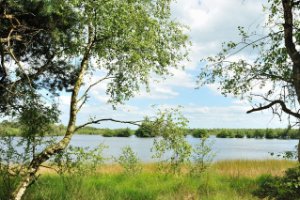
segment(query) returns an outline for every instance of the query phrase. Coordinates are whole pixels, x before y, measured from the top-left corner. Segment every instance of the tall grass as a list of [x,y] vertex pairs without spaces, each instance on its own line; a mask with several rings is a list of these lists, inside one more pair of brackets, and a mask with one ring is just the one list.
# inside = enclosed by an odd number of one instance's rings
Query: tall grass
[[294,161],[282,160],[235,160],[231,161],[225,160],[226,161],[221,161],[217,162],[212,166],[212,170],[221,175],[229,176],[234,177],[257,177],[263,174],[267,174],[275,176],[282,176],[287,168],[291,168],[296,166],[298,164]]
[[200,177],[181,176],[177,177],[170,175],[147,173],[143,173],[135,176],[129,176],[125,174],[101,175],[86,177],[80,181],[76,181],[76,178],[65,187],[59,176],[52,175],[45,176],[40,179],[38,183],[32,186],[27,193],[24,199],[27,200],[43,199],[48,200],[52,199],[61,200],[71,199],[74,200],[99,200],[121,200],[125,199],[138,200],[166,199],[171,200],[176,199],[180,200],[187,199],[205,199],[209,200],[228,199],[238,199],[242,200],[251,199],[256,199],[250,194],[251,188],[256,188],[256,181],[251,179],[224,177],[213,174],[204,174]]
[[[252,193],[258,186],[259,175],[266,174],[281,175],[283,171],[290,167],[296,166],[296,162],[273,160],[259,161],[241,160],[235,161],[221,161],[213,164],[211,168],[206,172],[198,176],[191,176],[187,174],[177,175],[158,173],[155,169],[155,163],[149,164],[144,164],[142,173],[133,175],[124,173],[121,167],[116,164],[106,165],[100,168],[94,175],[74,176],[65,176],[64,179],[52,172],[41,170],[42,176],[38,179],[37,183],[31,186],[25,196],[24,200],[48,200],[52,199],[59,200],[121,200],[125,199],[130,200],[150,200],[154,199],[171,200],[183,200],[187,199],[202,200],[256,200]],[[1,200],[6,198],[0,197]]]

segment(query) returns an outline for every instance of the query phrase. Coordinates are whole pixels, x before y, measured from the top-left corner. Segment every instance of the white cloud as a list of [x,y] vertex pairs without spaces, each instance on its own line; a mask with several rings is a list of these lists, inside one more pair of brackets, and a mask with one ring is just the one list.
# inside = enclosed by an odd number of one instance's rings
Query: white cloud
[[[250,29],[255,30],[258,24],[264,23],[265,17],[262,11],[262,3],[265,1],[257,0],[192,0],[178,0],[172,7],[174,18],[189,26],[190,30],[189,34],[193,43],[190,54],[190,61],[181,62],[188,71],[184,71],[179,69],[172,69],[173,76],[168,77],[164,80],[154,76],[150,81],[150,94],[143,89],[135,98],[143,102],[142,105],[128,104],[118,106],[117,110],[113,111],[110,105],[106,104],[108,98],[105,93],[107,81],[98,85],[91,90],[91,96],[96,101],[89,101],[78,116],[79,123],[86,122],[91,116],[102,117],[110,117],[122,120],[140,120],[146,115],[154,116],[155,110],[146,104],[155,100],[155,104],[159,104],[163,101],[190,98],[179,91],[178,88],[182,88],[186,90],[192,90],[196,87],[195,78],[197,74],[193,74],[199,70],[199,63],[201,59],[211,55],[214,55],[220,51],[222,42],[237,39],[238,33],[237,26],[243,26]],[[188,105],[184,105],[183,112],[190,121],[190,126],[194,127],[217,128],[226,127],[230,128],[235,127],[284,127],[287,123],[282,123],[268,111],[262,113],[246,114],[246,111],[252,107],[244,100],[236,100],[228,106],[203,106],[193,100]],[[217,84],[207,86],[219,99],[220,92]],[[59,100],[66,107],[69,103],[69,99],[64,96]],[[91,83],[102,77],[99,75],[85,81]],[[174,105],[159,105],[159,108],[164,108],[177,107],[174,102]],[[109,123],[102,126],[105,127],[117,127],[125,125],[113,125]],[[249,58],[250,53],[246,52],[242,58]],[[67,120],[67,112],[63,118]],[[240,58],[233,56],[232,60]],[[195,93],[200,91],[194,90]]]
[[158,99],[156,100],[169,99],[174,98],[180,94],[176,92],[171,88],[165,85],[156,84],[158,85],[156,86],[149,86],[151,87],[150,92],[148,92],[145,90],[140,91],[136,96],[135,98],[148,99]]
[[196,87],[195,75],[189,73],[189,72],[179,69],[173,69],[169,71],[174,75],[170,77],[163,81],[164,84],[174,87],[194,88]]
[[165,77],[165,79],[155,76],[150,79],[150,91],[148,92],[144,89],[139,92],[136,97],[137,98],[150,99],[170,99],[178,97],[180,94],[175,90],[180,87],[182,88],[193,89],[196,87],[195,80],[194,76],[186,71],[185,71],[181,69],[172,69],[169,71],[173,74],[170,76]]
[[287,127],[288,124],[286,116],[283,116],[282,121],[281,121],[268,110],[261,112],[254,113],[250,114],[246,114],[247,110],[251,109],[251,106],[245,102],[235,102],[233,105],[229,106],[210,107],[206,106],[186,106],[183,110],[183,112],[190,121],[190,127],[216,128],[248,128],[283,127]]
[[258,26],[265,22],[265,15],[262,11],[262,3],[266,1],[256,0],[247,1],[239,0],[229,0],[225,1],[219,0],[177,0],[173,5],[173,17],[182,23],[189,26],[190,30],[189,34],[193,43],[192,50],[190,55],[191,61],[184,64],[189,69],[195,69],[199,63],[199,60],[208,56],[214,55],[221,50],[221,44],[225,41],[236,40],[238,33],[237,26],[243,26],[247,29],[259,31]]

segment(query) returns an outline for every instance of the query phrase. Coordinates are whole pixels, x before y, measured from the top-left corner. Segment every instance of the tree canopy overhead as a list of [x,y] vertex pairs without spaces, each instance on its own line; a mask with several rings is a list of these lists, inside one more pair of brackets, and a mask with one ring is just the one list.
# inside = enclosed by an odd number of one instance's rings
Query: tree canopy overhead
[[93,46],[89,54],[93,59],[89,65],[90,72],[96,69],[104,70],[109,77],[105,80],[111,80],[108,86],[107,94],[111,97],[111,102],[119,103],[133,96],[133,91],[139,90],[139,84],[148,84],[147,78],[151,71],[160,75],[168,73],[167,66],[176,66],[178,60],[183,59],[186,55],[182,48],[186,44],[187,36],[182,34],[184,27],[170,19],[170,1],[80,1],[73,0],[63,1],[50,0],[52,1],[28,0],[20,1],[0,0],[1,49],[0,87],[2,94],[0,107],[2,113],[22,105],[22,97],[29,91],[43,89],[57,95],[59,90],[66,89],[70,92],[79,72],[79,63],[74,61],[82,58],[87,47],[88,26],[93,33]]
[[76,36],[77,34],[74,24],[77,20],[76,13],[71,9],[71,5],[64,1],[58,1],[54,2],[33,0],[16,1],[10,0],[0,0],[0,24],[1,28],[0,33],[0,94],[0,114],[8,114],[12,111],[20,110],[24,105],[24,101],[29,93],[34,93],[38,90],[45,89],[53,94],[57,94],[57,91],[65,88],[69,88],[73,83],[77,73],[75,69],[71,64],[67,62],[63,56],[65,52],[73,46],[71,38]]
[[[239,27],[241,37],[241,41],[224,43],[222,51],[215,56],[206,59],[207,63],[206,67],[204,67],[199,76],[199,84],[217,84],[221,92],[225,95],[232,94],[237,97],[253,99],[256,104],[248,113],[269,109],[280,117],[283,112],[296,118],[296,124],[299,124],[300,115],[299,111],[300,95],[300,53],[299,51],[300,37],[299,27],[300,23],[300,2],[295,0],[268,0],[268,5],[264,8],[268,15],[268,19],[264,27],[265,35],[259,35],[255,32],[250,33],[246,32],[244,28]],[[255,57],[246,57],[239,56],[243,50],[248,48],[255,51]],[[229,59],[233,54],[240,59]],[[300,146],[297,151],[300,153]]]
[[[12,101],[7,101],[2,105],[25,104],[27,99],[20,99],[10,94],[17,92],[24,94],[28,91],[33,99],[28,105],[41,105],[41,108],[23,109],[24,115],[46,111],[51,114],[52,120],[43,120],[47,126],[48,121],[56,120],[57,113],[45,108],[41,96],[47,92],[58,95],[60,94],[57,90],[65,89],[70,92],[70,116],[65,135],[61,140],[36,153],[28,164],[26,172],[12,194],[10,199],[21,199],[28,186],[35,180],[35,175],[40,165],[51,157],[67,147],[75,131],[89,124],[110,121],[125,123],[135,123],[128,121],[122,121],[110,118],[96,119],[78,126],[76,122],[77,115],[88,99],[89,91],[98,84],[105,84],[107,88],[106,93],[109,98],[109,102],[114,105],[125,101],[134,96],[142,85],[148,87],[148,83],[152,74],[165,75],[169,73],[170,67],[178,67],[177,63],[187,56],[188,37],[184,33],[185,27],[171,19],[170,6],[171,0],[100,0],[96,1],[84,0],[68,0],[64,1],[56,0],[43,1],[35,0],[19,1],[8,0],[0,2],[8,8],[2,10],[2,15],[7,17],[7,13],[13,13],[14,19],[10,20],[5,18],[0,22],[6,24],[6,29],[1,36],[1,44],[3,48],[12,49],[13,53],[5,52],[0,79],[6,80],[7,84],[2,84],[2,89],[8,93],[2,98],[11,97]],[[93,82],[87,81],[86,77],[99,72],[104,76]],[[11,74],[6,74],[7,64],[10,60],[15,63]],[[20,21],[20,29],[15,30],[14,21]],[[22,122],[26,125],[30,123],[24,117]],[[10,29],[14,33],[14,37],[9,37]],[[23,26],[30,28],[22,33]],[[9,46],[13,40],[15,47]],[[18,90],[14,89],[18,84]]]

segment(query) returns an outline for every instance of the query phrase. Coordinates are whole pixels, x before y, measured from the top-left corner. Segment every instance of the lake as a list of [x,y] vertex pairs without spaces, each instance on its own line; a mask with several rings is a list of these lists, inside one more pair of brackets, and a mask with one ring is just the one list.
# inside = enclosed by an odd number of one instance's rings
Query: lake
[[[222,160],[235,159],[274,159],[275,157],[270,155],[270,152],[278,153],[286,151],[294,151],[297,144],[298,140],[265,139],[229,138],[216,138],[215,136],[211,136],[208,140],[208,143],[212,143],[212,152],[215,153],[214,161]],[[84,147],[89,147],[93,148],[102,143],[108,146],[108,148],[104,150],[104,157],[109,158],[113,156],[116,157],[120,155],[122,147],[126,146],[130,146],[137,154],[139,158],[142,162],[153,162],[151,148],[153,144],[153,138],[138,138],[134,136],[128,137],[105,137],[93,135],[74,135],[70,145]],[[188,142],[194,146],[200,142],[200,139],[187,136],[186,139]]]
[[[276,154],[288,151],[294,151],[299,140],[266,139],[230,138],[217,138],[214,136],[210,136],[207,140],[207,144],[211,144],[212,153],[215,153],[214,161],[222,160],[245,159],[256,159],[260,160],[265,159],[276,159],[277,157],[269,155],[271,152]],[[111,157],[118,157],[121,153],[123,147],[130,146],[142,162],[153,162],[158,160],[152,159],[152,154],[151,149],[153,145],[154,138],[139,138],[135,136],[127,137],[104,137],[100,135],[74,135],[71,141],[72,146],[95,148],[100,144],[105,144],[108,148],[104,149],[103,156],[109,159],[108,163],[112,161]],[[193,147],[200,143],[200,139],[191,136],[187,136],[186,139]],[[15,147],[18,140],[19,142],[20,137],[15,137],[14,145]],[[18,145],[17,149],[20,154],[23,150],[22,147]],[[37,151],[43,150],[40,145]],[[60,139],[62,137],[55,137],[56,139]]]

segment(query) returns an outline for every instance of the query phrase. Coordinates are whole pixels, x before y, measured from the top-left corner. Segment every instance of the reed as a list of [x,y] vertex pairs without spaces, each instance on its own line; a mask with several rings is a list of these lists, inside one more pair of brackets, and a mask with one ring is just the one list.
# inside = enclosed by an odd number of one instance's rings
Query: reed
[[212,170],[221,175],[223,175],[235,177],[256,177],[260,176],[264,174],[268,174],[276,176],[282,176],[287,168],[291,168],[296,166],[297,162],[293,161],[283,160],[227,160],[223,161],[220,161],[213,164],[212,169]]

